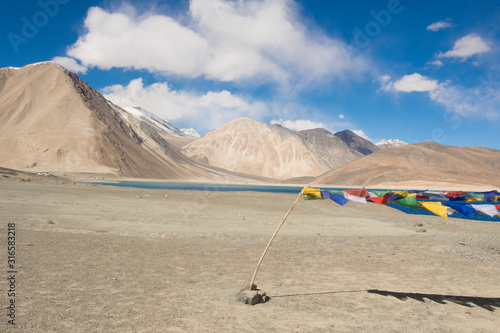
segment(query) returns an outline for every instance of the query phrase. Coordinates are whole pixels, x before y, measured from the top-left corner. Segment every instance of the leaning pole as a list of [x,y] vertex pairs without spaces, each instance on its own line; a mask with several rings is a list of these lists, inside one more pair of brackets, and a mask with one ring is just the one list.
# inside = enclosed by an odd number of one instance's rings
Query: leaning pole
[[266,247],[259,260],[254,273],[250,282],[249,289],[250,290],[251,290],[255,287],[254,284],[258,271],[263,260],[270,246],[280,229],[291,212],[300,199],[303,195],[302,190],[299,195],[284,217],[274,233]]

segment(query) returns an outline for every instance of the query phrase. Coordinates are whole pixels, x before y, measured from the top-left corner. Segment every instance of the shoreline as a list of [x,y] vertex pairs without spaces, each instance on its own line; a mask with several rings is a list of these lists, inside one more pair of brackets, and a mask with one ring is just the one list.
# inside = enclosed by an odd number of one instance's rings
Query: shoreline
[[[311,184],[303,185],[287,183],[246,183],[232,182],[226,183],[203,181],[181,181],[150,179],[141,179],[126,178],[128,179],[102,180],[94,181],[73,179],[72,181],[83,183],[87,183],[105,185],[110,185],[116,183],[135,183],[180,184],[219,186],[223,188],[224,186],[275,187],[308,187],[317,188],[346,189],[359,189],[365,186],[353,185],[337,185],[325,184],[321,185]],[[373,189],[404,190],[423,190],[446,191],[460,191],[479,192],[495,190],[500,191],[500,188],[481,184],[476,185],[458,184],[440,183],[440,185],[426,186],[418,182],[410,182],[406,183],[389,183],[364,187],[368,190]]]

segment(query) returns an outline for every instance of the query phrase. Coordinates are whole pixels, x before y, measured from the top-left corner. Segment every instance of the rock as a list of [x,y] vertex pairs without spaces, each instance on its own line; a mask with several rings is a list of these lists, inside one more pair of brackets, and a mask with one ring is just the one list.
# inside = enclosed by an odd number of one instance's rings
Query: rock
[[245,304],[254,305],[260,302],[261,296],[260,296],[258,291],[254,290],[243,290],[238,293],[237,298],[238,301],[243,303]]
[[258,293],[260,300],[259,298],[259,302],[264,303],[268,301],[269,299],[269,298],[264,291],[260,290],[259,289]]

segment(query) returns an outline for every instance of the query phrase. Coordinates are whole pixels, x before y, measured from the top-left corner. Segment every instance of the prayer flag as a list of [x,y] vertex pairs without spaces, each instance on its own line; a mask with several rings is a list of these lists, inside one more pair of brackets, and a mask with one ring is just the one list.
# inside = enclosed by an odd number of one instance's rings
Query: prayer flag
[[457,211],[467,217],[472,217],[476,215],[478,213],[477,210],[472,207],[472,205],[468,204],[445,203],[444,203],[444,205],[450,207],[456,211]]
[[344,190],[344,194],[345,193],[351,196],[355,196],[357,197],[364,198],[368,197],[368,192],[364,187],[361,189],[356,189]]
[[348,203],[348,200],[343,196],[338,194],[332,193],[331,196],[331,200],[332,200],[338,204],[342,206],[343,206]]
[[497,209],[494,205],[476,205],[472,204],[471,206],[478,211],[482,213],[490,216],[493,217],[498,214],[498,210]]
[[304,194],[306,199],[322,199],[321,193],[320,189],[306,188],[305,187],[302,191],[303,195]]
[[411,194],[413,195],[402,198],[394,200],[393,202],[397,203],[397,204],[412,208],[417,209],[421,208],[421,204],[417,202],[416,198],[416,194]]
[[351,195],[347,193],[345,193],[345,198],[349,200],[350,201],[361,203],[365,203],[366,204],[367,202],[365,197],[360,197],[353,195]]
[[447,219],[447,207],[442,205],[441,202],[420,202],[421,205],[426,209],[437,215],[443,217],[446,221]]

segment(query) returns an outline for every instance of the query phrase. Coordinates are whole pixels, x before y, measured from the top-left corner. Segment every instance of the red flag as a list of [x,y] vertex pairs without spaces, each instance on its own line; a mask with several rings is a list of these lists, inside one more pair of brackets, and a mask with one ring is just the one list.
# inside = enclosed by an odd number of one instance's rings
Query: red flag
[[369,196],[368,191],[367,191],[364,186],[362,189],[358,189],[344,190],[344,192],[350,195],[356,196],[362,198],[368,198]]
[[380,204],[387,204],[387,202],[384,203],[384,199],[387,199],[384,197],[370,197],[367,199],[375,203]]
[[448,197],[453,199],[459,197],[460,197],[466,194],[465,192],[461,191],[447,191],[449,192],[444,192],[444,195]]

